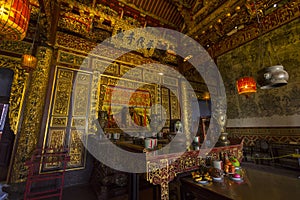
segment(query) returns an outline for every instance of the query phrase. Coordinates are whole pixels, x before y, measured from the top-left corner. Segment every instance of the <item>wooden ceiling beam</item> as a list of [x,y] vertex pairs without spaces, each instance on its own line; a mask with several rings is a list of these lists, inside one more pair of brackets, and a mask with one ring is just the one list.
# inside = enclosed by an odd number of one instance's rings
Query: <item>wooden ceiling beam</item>
[[59,2],[56,0],[38,0],[40,5],[41,12],[45,14],[46,20],[46,24],[48,24],[44,27],[43,28],[45,29],[44,32],[46,40],[45,42],[49,45],[53,46],[55,42],[55,38],[57,30],[59,16],[60,14],[60,9]]
[[[210,14],[202,20],[190,30],[187,34],[190,36],[194,36],[194,34],[198,32],[201,29],[208,26],[210,23],[216,21],[216,18],[220,17],[224,12],[230,8],[243,5],[245,3],[244,1],[236,0],[230,0],[232,1],[227,1],[219,7],[212,13]],[[195,15],[194,14],[194,18],[195,20],[195,16],[199,16],[198,14],[201,10],[202,13],[205,8],[206,10],[208,5],[206,5]]]

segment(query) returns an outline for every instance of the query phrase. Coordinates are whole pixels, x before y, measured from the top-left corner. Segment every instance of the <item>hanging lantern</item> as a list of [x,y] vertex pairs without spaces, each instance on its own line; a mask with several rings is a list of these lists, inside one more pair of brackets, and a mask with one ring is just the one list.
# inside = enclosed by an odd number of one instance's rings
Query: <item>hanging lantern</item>
[[207,101],[208,100],[210,99],[210,93],[208,92],[204,92],[203,99]]
[[266,68],[263,69],[258,72],[258,77],[257,81],[261,89],[270,89],[280,87],[286,85],[288,82],[289,76],[287,72],[285,71],[283,66],[281,65],[276,65],[274,66],[273,66]]
[[236,84],[237,86],[238,94],[242,94],[255,93],[256,91],[256,82],[253,77],[244,77],[237,80]]
[[29,1],[27,0],[0,0],[0,37],[7,40],[23,40],[26,35],[26,33],[28,26],[30,16]]
[[22,57],[21,64],[22,67],[28,72],[34,69],[35,69],[35,68],[37,64],[37,58],[33,56],[28,54],[24,54]]

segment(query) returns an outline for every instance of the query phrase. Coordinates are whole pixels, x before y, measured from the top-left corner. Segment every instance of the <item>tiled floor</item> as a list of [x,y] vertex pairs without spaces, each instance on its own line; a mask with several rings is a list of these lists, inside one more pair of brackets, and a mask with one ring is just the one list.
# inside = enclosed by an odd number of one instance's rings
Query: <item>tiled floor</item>
[[[63,196],[63,200],[97,200],[97,198],[96,194],[90,186],[91,185],[80,185],[76,186],[70,187],[64,189]],[[242,167],[246,168],[257,169],[270,174],[270,177],[280,175],[292,180],[300,185],[300,179],[297,178],[300,174],[300,169],[299,171],[295,170],[287,170],[287,169],[271,167],[271,166],[258,165],[251,163],[244,163],[243,162]],[[15,185],[10,187],[9,194],[9,200],[22,200],[23,198],[24,185]],[[152,189],[148,189],[146,190],[140,191],[140,199],[143,200],[153,200],[153,191]],[[109,200],[127,200],[128,196],[126,195],[125,196],[117,197]],[[288,190],[289,187],[284,187]],[[289,184],[288,182],[284,184]],[[294,191],[289,191],[292,192]]]
[[64,189],[63,194],[63,200],[97,200],[97,197],[95,193],[92,188],[88,185],[80,185],[82,186],[77,186],[66,188]]
[[[63,200],[101,200],[103,199],[98,199],[96,194],[90,185],[79,185],[75,186],[64,188],[63,193]],[[7,189],[3,190],[9,193],[9,200],[23,200],[24,194],[24,184],[17,184],[16,185],[12,185]],[[145,189],[140,191],[140,199],[143,200],[153,200],[153,191],[150,187],[149,189]],[[111,198],[108,200],[128,200],[128,195],[122,195],[124,196],[113,197],[115,198]],[[58,198],[52,198],[48,200],[58,200]]]

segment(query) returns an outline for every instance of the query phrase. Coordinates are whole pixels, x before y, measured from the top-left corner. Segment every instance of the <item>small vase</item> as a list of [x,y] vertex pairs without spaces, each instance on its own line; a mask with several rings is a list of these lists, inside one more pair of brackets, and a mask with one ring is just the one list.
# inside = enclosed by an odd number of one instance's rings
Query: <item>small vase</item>
[[224,132],[222,132],[217,143],[218,146],[226,146],[230,144],[230,142],[227,137],[228,135],[228,133]]

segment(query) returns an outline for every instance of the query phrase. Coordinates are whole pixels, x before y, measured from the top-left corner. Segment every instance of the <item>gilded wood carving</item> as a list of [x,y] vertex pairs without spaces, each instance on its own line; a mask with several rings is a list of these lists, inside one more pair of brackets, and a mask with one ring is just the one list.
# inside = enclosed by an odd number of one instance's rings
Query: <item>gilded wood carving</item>
[[10,105],[9,110],[10,126],[14,133],[15,134],[19,133],[18,132],[19,120],[21,115],[21,111],[23,106],[25,92],[27,84],[28,78],[28,73],[27,73],[21,68],[20,64],[21,60],[17,58],[10,57],[4,56],[0,56],[0,67],[6,68],[10,69],[14,71],[14,75],[13,80],[11,91],[10,102],[9,100]]
[[20,134],[18,142],[18,146],[13,164],[12,171],[12,176],[11,178],[12,182],[19,182],[25,180],[26,176],[26,169],[24,165],[24,161],[28,160],[31,153],[36,147],[38,138],[39,138],[41,125],[41,121],[44,110],[45,99],[46,95],[46,90],[48,86],[48,82],[50,69],[50,65],[52,58],[52,50],[48,48],[40,46],[37,51],[38,51],[37,55],[38,61],[37,67],[32,73],[27,97],[27,101],[24,112],[24,117]]

